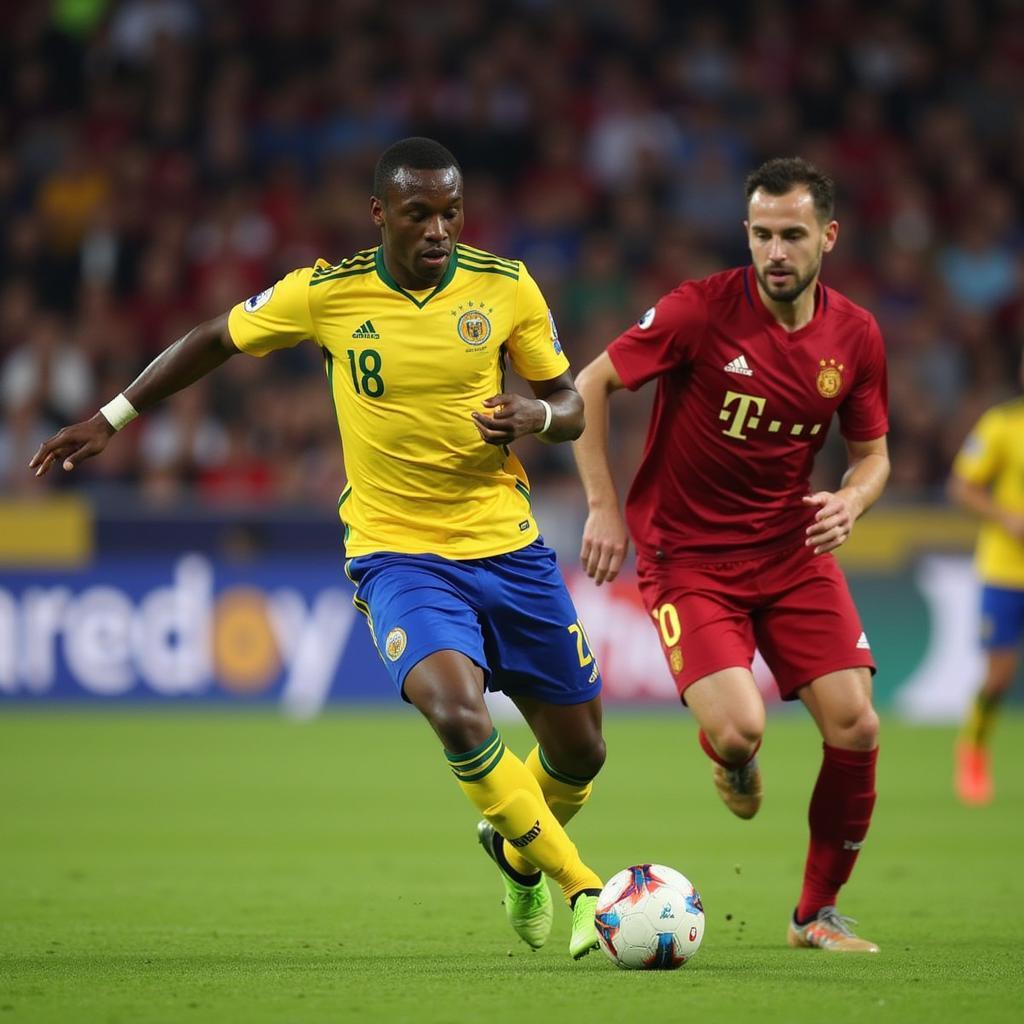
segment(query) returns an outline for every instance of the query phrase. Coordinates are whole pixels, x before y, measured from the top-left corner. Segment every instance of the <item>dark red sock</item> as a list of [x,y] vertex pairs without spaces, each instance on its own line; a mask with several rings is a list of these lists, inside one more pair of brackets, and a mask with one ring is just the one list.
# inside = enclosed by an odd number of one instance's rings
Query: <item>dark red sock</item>
[[761,741],[759,740],[754,750],[749,757],[739,762],[731,763],[724,760],[715,751],[703,729],[699,729],[699,741],[702,748],[708,757],[716,763],[728,769],[733,769],[742,767],[750,762],[756,755],[761,745]]
[[844,750],[823,744],[824,758],[809,807],[810,841],[797,917],[802,922],[810,919],[824,906],[835,905],[839,889],[848,880],[867,832],[876,798],[875,775],[878,750],[866,751]]

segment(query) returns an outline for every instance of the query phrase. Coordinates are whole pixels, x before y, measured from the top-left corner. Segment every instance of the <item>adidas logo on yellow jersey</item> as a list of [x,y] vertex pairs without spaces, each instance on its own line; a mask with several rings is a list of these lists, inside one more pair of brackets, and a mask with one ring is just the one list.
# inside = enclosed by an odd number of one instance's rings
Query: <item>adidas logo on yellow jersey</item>
[[380,339],[380,334],[376,332],[371,320],[368,319],[355,330],[351,336],[354,339]]

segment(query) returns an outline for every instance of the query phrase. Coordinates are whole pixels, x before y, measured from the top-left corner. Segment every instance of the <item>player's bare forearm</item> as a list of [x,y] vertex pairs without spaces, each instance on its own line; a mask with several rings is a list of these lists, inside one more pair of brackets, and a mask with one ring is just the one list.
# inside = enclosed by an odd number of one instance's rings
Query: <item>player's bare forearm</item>
[[[850,444],[850,463],[841,483],[840,493],[846,493],[854,507],[857,519],[864,514],[878,499],[883,491],[891,470],[885,438],[880,438],[879,443],[869,442],[859,445]],[[872,446],[867,450],[859,450],[863,444]]]
[[951,500],[964,510],[973,514],[986,521],[998,523],[1013,536],[1019,539],[1024,539],[1024,517],[1003,508],[996,502],[988,488],[974,483],[954,474],[949,480],[947,491]]
[[[123,394],[136,412],[141,412],[201,378],[238,352],[231,340],[227,326],[227,313],[199,325],[159,354],[142,372]],[[42,443],[29,464],[37,477],[45,474],[54,462],[59,460],[66,471],[72,470],[78,463],[103,451],[116,430],[100,411],[89,419],[66,427]]]
[[583,570],[599,585],[616,577],[626,556],[629,539],[608,457],[610,394],[624,386],[606,353],[601,355],[582,371],[576,383],[587,411],[587,425],[582,435],[573,445],[574,456],[587,499],[589,511],[583,534],[580,557]]
[[571,375],[568,371],[555,378],[545,381],[528,381],[536,397],[530,398],[514,393],[501,393],[484,401],[485,412],[473,412],[472,416],[482,439],[488,444],[507,445],[528,434],[534,434],[547,443],[557,443],[575,439],[583,431],[584,421],[583,402],[574,385]]
[[604,353],[581,371],[576,383],[587,413],[587,425],[582,435],[573,445],[574,456],[587,499],[589,508],[613,506],[619,508],[619,501],[612,474],[608,456],[610,394],[624,387],[607,355]]
[[[549,443],[559,443],[576,440],[583,432],[585,423],[583,399],[574,386],[548,391],[534,383],[533,387],[536,399],[546,401],[551,407],[551,420],[547,429],[537,432],[538,439]],[[542,415],[546,416],[546,411],[542,411]]]
[[815,555],[835,550],[849,538],[854,524],[880,497],[890,473],[886,439],[882,437],[868,442],[848,442],[849,467],[844,475],[840,488],[834,492],[818,492],[802,499],[806,505],[816,508],[813,520],[806,530],[806,545],[813,548]]
[[198,325],[159,354],[142,372],[124,393],[137,411],[142,412],[205,376],[239,351],[232,342],[227,328],[228,316],[224,314]]

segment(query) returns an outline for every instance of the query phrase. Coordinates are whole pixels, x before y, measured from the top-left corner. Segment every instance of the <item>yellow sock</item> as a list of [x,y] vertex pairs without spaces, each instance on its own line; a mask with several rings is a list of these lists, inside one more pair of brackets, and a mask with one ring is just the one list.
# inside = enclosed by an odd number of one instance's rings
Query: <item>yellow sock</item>
[[[580,780],[559,772],[549,764],[539,745],[533,748],[525,762],[527,768],[537,781],[546,802],[557,821],[564,826],[569,822],[588,800],[592,790],[592,781]],[[529,873],[531,868],[527,860],[510,844],[506,843],[504,849],[505,857],[512,868],[521,873]]]
[[965,743],[975,747],[983,747],[987,745],[990,731],[994,721],[998,707],[999,701],[984,696],[979,694],[974,701],[967,719],[961,731],[961,740]]
[[474,750],[459,754],[444,753],[462,789],[484,817],[506,841],[506,850],[513,849],[522,854],[529,865],[527,872],[541,870],[560,886],[567,901],[584,889],[601,889],[601,879],[583,863],[576,848],[546,803],[538,782],[524,764],[504,744],[495,728],[490,738]]

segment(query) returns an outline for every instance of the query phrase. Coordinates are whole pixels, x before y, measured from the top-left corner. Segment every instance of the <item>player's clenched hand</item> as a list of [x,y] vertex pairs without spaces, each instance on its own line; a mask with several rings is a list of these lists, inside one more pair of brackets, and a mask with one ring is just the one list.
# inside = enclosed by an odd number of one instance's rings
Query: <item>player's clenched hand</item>
[[30,469],[35,468],[37,477],[46,473],[54,461],[61,460],[64,471],[70,471],[82,461],[103,451],[115,430],[100,412],[90,419],[64,428],[42,443],[28,465]]
[[511,393],[502,393],[489,398],[483,402],[484,407],[493,411],[488,414],[475,412],[471,414],[482,439],[487,443],[495,445],[506,445],[527,434],[535,433],[543,427],[545,418],[544,408],[538,400]]
[[805,505],[817,508],[813,521],[806,531],[805,545],[813,548],[816,555],[834,550],[840,546],[849,538],[857,516],[850,503],[849,499],[840,492],[833,493],[822,491],[802,498]]
[[588,516],[584,529],[581,550],[581,564],[587,575],[593,579],[597,585],[614,580],[620,570],[628,549],[629,538],[625,523],[618,509],[593,509]]

